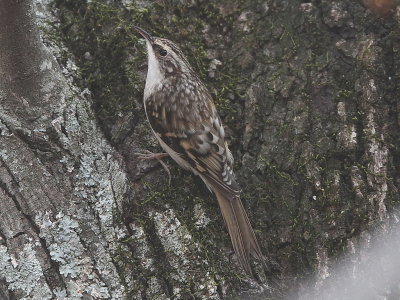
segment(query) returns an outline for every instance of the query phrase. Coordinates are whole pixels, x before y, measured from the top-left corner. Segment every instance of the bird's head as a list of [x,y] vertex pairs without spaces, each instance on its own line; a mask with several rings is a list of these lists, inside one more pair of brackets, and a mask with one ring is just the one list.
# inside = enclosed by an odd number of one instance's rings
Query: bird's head
[[194,74],[193,70],[182,52],[176,44],[167,39],[155,37],[153,37],[141,28],[135,26],[133,27],[145,40],[147,45],[148,59],[148,73],[147,80],[161,80],[170,76],[183,77]]

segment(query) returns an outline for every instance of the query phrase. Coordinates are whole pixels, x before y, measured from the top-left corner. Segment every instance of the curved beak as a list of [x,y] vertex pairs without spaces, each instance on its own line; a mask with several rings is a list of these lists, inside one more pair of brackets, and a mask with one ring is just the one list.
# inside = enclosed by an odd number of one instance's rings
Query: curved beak
[[133,26],[133,29],[139,33],[143,38],[152,43],[154,42],[153,37],[144,30],[139,27],[135,26]]

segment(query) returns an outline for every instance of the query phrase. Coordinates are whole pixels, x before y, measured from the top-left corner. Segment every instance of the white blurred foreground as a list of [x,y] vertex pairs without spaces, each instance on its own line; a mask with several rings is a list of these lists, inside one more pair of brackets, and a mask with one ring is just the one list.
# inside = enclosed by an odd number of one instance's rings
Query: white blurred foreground
[[370,300],[383,300],[400,299],[400,226],[398,224],[390,226],[390,230],[380,228],[379,233],[373,239],[367,234],[362,234],[359,239],[361,242],[356,246],[350,241],[349,253],[351,253],[330,266],[328,262],[325,269],[323,278],[306,283],[302,291],[291,295],[286,299],[295,300]]

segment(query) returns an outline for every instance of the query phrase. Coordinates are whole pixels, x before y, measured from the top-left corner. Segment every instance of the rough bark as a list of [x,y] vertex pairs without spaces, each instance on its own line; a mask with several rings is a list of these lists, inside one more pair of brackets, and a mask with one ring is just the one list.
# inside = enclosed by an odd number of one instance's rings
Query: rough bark
[[0,258],[0,271],[3,299],[77,299],[86,294],[90,299],[119,298],[125,293],[114,258],[120,239],[129,235],[126,228],[114,223],[114,211],[124,198],[128,184],[122,165],[115,157],[115,152],[99,130],[85,94],[71,85],[51,52],[43,45],[35,21],[36,17],[31,1],[3,1],[1,5],[0,26],[1,30],[0,89],[0,146],[0,229],[1,235]]
[[[349,249],[356,252],[368,238],[365,232],[377,226],[386,231],[396,211],[400,181],[399,158],[400,127],[399,114],[399,10],[382,18],[371,13],[357,1],[299,0],[239,1],[57,1],[37,1],[35,11],[31,1],[1,1],[0,9],[0,299],[233,299],[236,294],[278,298],[305,276],[314,274],[319,287],[329,273],[330,266],[338,256]],[[249,278],[237,265],[215,199],[199,180],[170,162],[172,181],[170,186],[164,170],[156,164],[138,161],[133,152],[159,149],[146,123],[141,103],[145,71],[144,46],[129,28],[132,23],[177,42],[211,90],[229,135],[238,179],[243,189],[243,197],[270,269],[254,264],[257,280]],[[271,290],[270,285],[275,277],[282,279]]]

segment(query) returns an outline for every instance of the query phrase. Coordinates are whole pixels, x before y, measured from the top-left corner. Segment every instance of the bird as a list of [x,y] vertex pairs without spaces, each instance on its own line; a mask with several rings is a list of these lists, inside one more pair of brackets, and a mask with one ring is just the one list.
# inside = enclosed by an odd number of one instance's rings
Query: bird
[[[154,135],[163,149],[178,165],[200,177],[210,191],[215,194],[238,261],[246,273],[251,274],[250,261],[252,257],[263,260],[263,256],[248,216],[240,199],[240,188],[233,171],[233,164],[234,160],[226,142],[224,128],[209,91],[206,86],[195,72],[179,47],[168,39],[152,36],[140,27],[133,26],[134,30],[138,32],[145,40],[147,48],[148,69],[144,91],[144,104],[146,115]],[[155,155],[151,158],[160,158]]]

